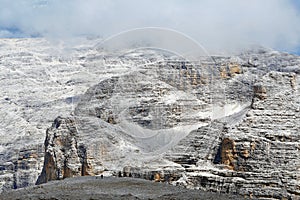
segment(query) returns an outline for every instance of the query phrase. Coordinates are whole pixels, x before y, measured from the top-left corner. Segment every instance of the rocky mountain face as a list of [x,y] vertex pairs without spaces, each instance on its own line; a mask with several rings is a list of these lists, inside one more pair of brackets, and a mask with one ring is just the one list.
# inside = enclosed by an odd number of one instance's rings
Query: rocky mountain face
[[[274,199],[297,199],[300,195],[300,86],[299,81],[300,67],[300,57],[263,49],[251,50],[235,56],[214,56],[201,58],[200,62],[182,60],[177,57],[152,50],[140,50],[119,56],[106,56],[104,62],[98,50],[84,46],[77,46],[67,50],[62,47],[60,55],[44,40],[30,39],[1,41],[2,48],[12,51],[1,51],[1,76],[2,86],[0,140],[1,170],[0,178],[2,190],[24,187],[70,177],[99,175],[108,173],[122,177],[127,176],[165,182],[201,190],[237,194],[255,198]],[[18,47],[21,52],[15,53]],[[96,41],[83,41],[92,43]]]
[[[0,130],[0,164],[1,168],[0,177],[0,191],[15,188],[25,187],[35,183],[43,167],[45,131],[57,116],[69,115],[79,95],[85,91],[90,86],[97,75],[90,73],[83,65],[83,57],[87,54],[93,54],[93,50],[80,46],[69,48],[65,46],[62,49],[62,43],[51,43],[43,39],[0,39],[0,80],[1,84],[0,111],[1,115]],[[90,42],[85,40],[86,43]]]

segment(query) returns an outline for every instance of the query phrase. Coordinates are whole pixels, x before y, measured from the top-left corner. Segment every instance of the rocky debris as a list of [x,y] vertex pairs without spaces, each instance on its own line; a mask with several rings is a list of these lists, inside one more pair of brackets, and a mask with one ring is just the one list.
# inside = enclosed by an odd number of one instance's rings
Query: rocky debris
[[107,177],[101,178],[97,176],[95,177],[90,177],[70,178],[59,181],[54,181],[41,185],[10,191],[0,194],[0,199],[13,200],[22,198],[35,200],[44,199],[55,199],[78,200],[103,199],[121,199],[128,200],[135,199],[133,200],[142,199],[182,199],[186,200],[193,199],[208,199],[223,200],[229,199],[236,200],[243,199],[243,196],[207,192],[196,190],[189,190],[182,187],[177,187],[167,184],[157,182],[153,182],[141,179],[131,178],[119,178]]

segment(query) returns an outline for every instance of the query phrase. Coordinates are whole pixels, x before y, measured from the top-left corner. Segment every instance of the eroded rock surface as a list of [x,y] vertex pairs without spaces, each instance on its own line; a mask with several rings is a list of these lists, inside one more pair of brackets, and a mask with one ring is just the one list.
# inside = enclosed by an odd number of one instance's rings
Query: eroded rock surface
[[[1,102],[1,113],[3,117],[0,128],[1,137],[1,190],[23,187],[69,177],[92,175],[111,174],[122,177],[135,177],[208,191],[239,194],[247,197],[271,199],[298,199],[300,194],[299,172],[300,168],[299,148],[300,134],[300,92],[299,75],[300,57],[263,49],[248,51],[236,56],[217,56],[206,58],[196,63],[184,61],[147,51],[120,57],[108,57],[104,66],[99,60],[98,52],[92,49],[76,48],[69,58],[61,58],[57,55],[40,54],[28,47],[28,40],[2,42],[13,50],[17,44],[22,44],[30,54],[3,54],[2,65],[6,67],[0,75],[12,86],[17,87],[21,79],[26,89],[21,95],[19,90],[13,91],[4,90]],[[30,74],[40,74],[53,78],[48,82],[43,84],[43,78],[36,78]],[[36,63],[35,71],[29,70],[29,63]],[[44,132],[52,122],[52,126],[46,130],[46,138],[43,145]],[[35,102],[29,99],[34,94]],[[6,76],[10,73],[15,79]],[[20,68],[15,67],[20,64]]]
[[84,146],[77,143],[78,132],[77,132],[74,120],[68,118],[64,119],[58,116],[55,120],[51,128],[48,129],[46,133],[47,136],[45,142],[45,150],[44,165],[43,170],[38,180],[37,179],[37,184],[44,183],[53,180],[57,180],[69,177],[73,177],[82,176],[88,175],[86,171],[87,166],[86,161],[86,150]]

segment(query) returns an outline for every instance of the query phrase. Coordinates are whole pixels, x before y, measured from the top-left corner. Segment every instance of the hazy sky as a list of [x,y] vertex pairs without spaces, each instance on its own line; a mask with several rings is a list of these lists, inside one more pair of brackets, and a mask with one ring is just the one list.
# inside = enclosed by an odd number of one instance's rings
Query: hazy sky
[[205,47],[219,49],[233,48],[251,44],[258,44],[278,49],[287,50],[291,52],[300,49],[300,3],[296,0],[253,0],[249,1],[243,0],[0,0],[0,37],[20,37],[41,36],[59,38],[82,35],[96,35],[106,37],[128,29],[151,26],[171,28],[187,34],[195,39]]

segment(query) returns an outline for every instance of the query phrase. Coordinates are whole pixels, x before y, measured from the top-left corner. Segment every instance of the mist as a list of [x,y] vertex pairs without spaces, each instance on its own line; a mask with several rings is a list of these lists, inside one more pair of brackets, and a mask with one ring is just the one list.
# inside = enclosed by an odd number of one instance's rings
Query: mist
[[67,0],[63,1],[55,0],[0,0],[0,37],[45,37],[62,39],[66,38],[82,36],[97,36],[105,38],[123,31],[135,28],[148,27],[160,27],[177,30],[188,35],[193,38],[209,50],[230,50],[240,48],[244,48],[253,45],[259,45],[292,52],[300,48],[300,9],[295,0],[254,0],[250,1],[234,0],[165,0],[161,1],[149,0]]

